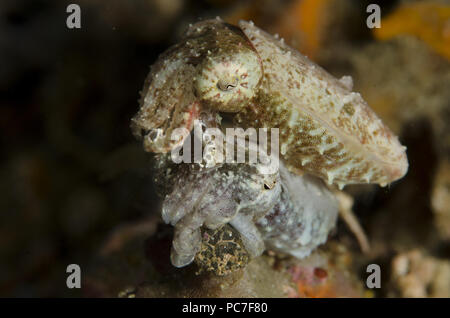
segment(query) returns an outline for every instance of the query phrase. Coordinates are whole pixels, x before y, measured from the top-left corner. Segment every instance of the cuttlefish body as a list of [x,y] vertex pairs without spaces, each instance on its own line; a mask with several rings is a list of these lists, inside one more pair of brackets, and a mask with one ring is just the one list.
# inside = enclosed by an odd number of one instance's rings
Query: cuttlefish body
[[331,184],[342,185],[360,183],[375,183],[385,185],[404,176],[408,168],[405,148],[369,107],[359,93],[352,92],[350,77],[337,79],[292,48],[248,22],[241,21],[238,26],[232,26],[219,19],[200,22],[189,27],[183,40],[164,53],[153,66],[143,91],[140,110],[133,120],[133,130],[136,135],[143,137],[146,151],[164,153],[183,144],[184,138],[174,139],[170,136],[174,129],[183,127],[190,131],[202,111],[214,111],[233,114],[235,125],[242,127],[254,127],[279,128],[280,138],[280,153],[284,163],[289,170],[300,174],[306,172],[319,177]]

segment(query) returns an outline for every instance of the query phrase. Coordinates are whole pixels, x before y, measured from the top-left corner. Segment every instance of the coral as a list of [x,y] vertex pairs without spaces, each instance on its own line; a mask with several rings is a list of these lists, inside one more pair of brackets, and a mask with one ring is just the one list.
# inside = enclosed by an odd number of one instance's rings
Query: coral
[[307,258],[299,262],[292,263],[287,266],[287,270],[296,286],[289,296],[302,298],[306,297],[311,298],[336,297],[370,297],[370,294],[364,290],[360,280],[357,279],[349,270],[351,267],[351,254],[342,245],[330,244],[328,251],[317,251]]
[[291,43],[299,42],[298,46],[303,54],[312,58],[316,57],[323,44],[325,27],[327,23],[327,17],[330,11],[329,10],[335,0],[296,0],[285,10],[286,12],[276,27],[276,32],[287,39]]
[[450,60],[450,6],[444,2],[434,1],[418,1],[413,3],[405,3],[397,7],[394,12],[382,19],[381,28],[374,28],[373,33],[378,40],[387,40],[399,35],[412,35],[417,37],[426,43],[438,53]]
[[393,259],[392,264],[391,282],[395,287],[400,297],[447,297],[450,293],[450,262],[434,258],[419,250],[413,250],[398,255]]

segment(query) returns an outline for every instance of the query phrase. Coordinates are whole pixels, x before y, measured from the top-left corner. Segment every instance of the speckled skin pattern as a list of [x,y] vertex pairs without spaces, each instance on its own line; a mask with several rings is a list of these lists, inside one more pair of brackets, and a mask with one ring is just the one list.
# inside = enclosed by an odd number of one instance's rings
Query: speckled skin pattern
[[174,266],[181,267],[190,264],[202,245],[201,228],[217,229],[228,223],[240,233],[241,239],[251,257],[259,256],[267,248],[284,252],[300,258],[306,256],[319,245],[325,242],[330,231],[335,225],[338,209],[338,203],[326,185],[319,179],[309,175],[299,176],[291,173],[282,165],[277,173],[270,175],[260,173],[256,164],[224,164],[218,168],[193,171],[195,165],[173,164],[168,155],[160,155],[158,169],[165,172],[158,175],[157,182],[173,185],[163,201],[162,216],[164,221],[175,226],[174,236],[171,254],[171,261]]
[[241,20],[238,28],[225,23],[219,18],[198,23],[190,27],[182,41],[164,53],[153,66],[142,92],[141,107],[138,113],[133,119],[133,131],[138,136],[143,136],[144,146],[147,151],[164,153],[183,143],[183,139],[171,140],[171,132],[178,127],[185,127],[190,131],[201,110],[213,110],[235,114],[235,122],[238,127],[263,127],[280,129],[280,154],[289,169],[298,173],[307,172],[322,178],[330,184],[334,183],[341,187],[353,183],[376,183],[384,185],[400,178],[407,172],[408,164],[404,147],[368,106],[359,94],[352,92],[348,77],[338,80],[295,50],[251,24]]
[[[247,103],[249,98],[254,96],[254,88],[260,81],[253,82],[255,68],[259,78],[262,74],[261,65],[251,68],[252,73],[246,70],[242,57],[247,58],[254,64],[257,58],[250,43],[246,41],[243,33],[236,28],[225,24],[220,20],[208,20],[191,26],[185,35],[183,40],[163,53],[152,67],[141,92],[140,109],[138,113],[132,120],[132,131],[138,137],[143,137],[145,151],[164,153],[182,144],[183,140],[171,140],[171,134],[174,128],[184,127],[191,131],[195,120],[199,117],[200,111],[207,108],[228,111],[235,111]],[[218,88],[215,95],[203,84],[206,79],[214,79]],[[236,93],[234,89],[237,81],[243,79],[237,90],[244,93]],[[230,67],[234,71],[231,75],[221,70]],[[218,78],[218,72],[222,73],[223,78]],[[252,78],[246,78],[251,74]]]
[[336,183],[341,186],[350,183],[378,183],[383,185],[402,177],[406,173],[408,166],[404,147],[368,106],[359,93],[350,92],[347,80],[339,81],[295,50],[249,23],[242,21],[238,24],[254,46],[262,61],[264,68],[264,77],[253,106],[245,108],[238,123],[254,126],[280,127],[280,136],[281,154],[289,166],[320,176],[330,183]]
[[[256,166],[244,164],[225,164],[218,168],[198,172],[191,169],[193,165],[179,164],[171,167],[165,175],[166,182],[171,182],[173,188],[171,192],[165,196],[162,211],[162,219],[175,227],[171,256],[172,265],[179,267],[184,266],[192,262],[201,245],[201,226],[211,229],[217,229],[225,224],[229,223],[241,234],[241,238],[251,256],[259,256],[264,250],[264,245],[260,234],[255,225],[255,221],[265,215],[274,205],[278,200],[281,190],[278,173],[271,175],[259,174]],[[163,160],[172,160],[166,155]]]
[[293,255],[298,258],[303,258],[309,255],[317,246],[326,242],[329,233],[334,227],[336,223],[338,212],[338,203],[332,194],[321,180],[315,177],[306,174],[301,177],[290,172],[281,165],[280,170],[281,187],[282,189],[279,199],[271,210],[263,217],[258,220],[256,224],[268,249],[274,250]]
[[[145,150],[159,154],[157,178],[161,188],[166,188],[162,214],[163,220],[175,226],[171,260],[174,266],[181,267],[191,263],[201,247],[201,228],[218,229],[228,224],[238,231],[247,252],[253,257],[258,256],[267,248],[284,252],[299,257],[304,257],[325,240],[337,219],[338,203],[323,181],[342,187],[347,184],[362,183],[375,183],[385,185],[400,178],[407,172],[408,164],[404,147],[368,106],[359,94],[351,91],[352,80],[348,77],[337,79],[290,47],[249,23],[241,21],[238,26],[229,25],[218,19],[196,23],[189,28],[181,41],[162,54],[153,66],[144,86],[139,111],[132,120],[132,132],[143,140]],[[280,128],[280,170],[272,174],[262,174],[257,164],[238,164],[228,163],[215,165],[191,164],[172,164],[168,152],[183,145],[188,135],[172,140],[171,133],[177,128],[185,127],[188,132],[193,130],[195,121],[210,117],[205,126],[223,128],[220,120],[210,120],[218,113],[228,113],[234,127]]]

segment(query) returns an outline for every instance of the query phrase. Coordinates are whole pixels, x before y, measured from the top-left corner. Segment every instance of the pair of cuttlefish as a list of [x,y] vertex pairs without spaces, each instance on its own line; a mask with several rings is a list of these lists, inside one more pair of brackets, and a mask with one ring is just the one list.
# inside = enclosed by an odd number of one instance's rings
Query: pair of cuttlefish
[[[132,128],[135,135],[143,139],[145,151],[166,154],[182,146],[188,136],[172,139],[172,132],[181,127],[190,132],[206,114],[227,113],[236,127],[279,128],[280,169],[274,173],[262,174],[256,165],[227,163],[200,172],[185,164],[173,165],[164,173],[172,187],[165,197],[162,214],[164,221],[175,226],[171,258],[173,266],[182,267],[192,262],[201,245],[201,227],[215,229],[229,223],[240,233],[247,251],[253,256],[259,255],[267,248],[289,253],[297,257],[305,257],[318,245],[326,241],[327,235],[336,222],[338,203],[328,185],[341,188],[347,184],[376,183],[384,186],[404,176],[408,169],[406,149],[376,115],[358,93],[352,92],[351,77],[337,79],[280,40],[268,34],[250,22],[240,21],[237,27],[217,19],[203,21],[190,26],[182,40],[162,54],[153,66],[144,87],[139,111],[132,120]],[[170,160],[169,155],[162,155],[160,160]]]

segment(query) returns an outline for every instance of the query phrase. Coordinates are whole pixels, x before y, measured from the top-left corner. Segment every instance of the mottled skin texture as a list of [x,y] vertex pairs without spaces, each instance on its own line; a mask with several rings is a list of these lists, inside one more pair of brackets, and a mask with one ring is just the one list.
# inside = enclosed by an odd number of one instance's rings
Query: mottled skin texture
[[[237,61],[236,56],[248,56],[253,60],[259,58],[251,54],[254,50],[238,28],[227,25],[219,20],[210,20],[192,25],[185,35],[183,40],[163,53],[152,67],[142,90],[139,111],[132,120],[132,130],[135,136],[143,139],[145,150],[150,152],[165,153],[182,144],[184,140],[170,140],[173,129],[183,127],[192,130],[194,121],[206,107],[222,110],[237,110],[245,102],[246,94],[254,95],[252,86],[245,84],[249,82],[248,77],[250,73],[245,70],[245,63],[238,63],[241,73],[235,74],[236,67],[233,63],[233,76],[224,72],[219,72],[224,76],[220,79],[213,73],[212,65],[231,65],[231,61]],[[214,78],[221,89],[215,94],[210,95],[210,90],[197,82]],[[226,102],[222,99],[214,98],[218,93],[227,93],[231,87],[236,88],[232,93],[233,98],[225,98]],[[238,87],[235,86],[237,74],[241,81]],[[258,74],[262,75],[261,65],[257,64]]]
[[[197,172],[192,171],[192,166],[185,164],[173,165],[166,175],[168,182],[173,181],[173,189],[164,199],[162,215],[164,221],[175,226],[174,236],[171,257],[172,264],[178,267],[184,266],[192,262],[196,253],[200,250],[201,241],[200,228],[204,226],[210,229],[217,229],[225,224],[229,223],[241,234],[241,238],[251,256],[259,256],[264,250],[264,244],[260,234],[256,227],[255,222],[269,211],[276,203],[280,195],[281,189],[278,173],[271,175],[260,174],[256,166],[245,164],[225,164],[218,168]],[[166,156],[162,160],[172,160]]]
[[[337,218],[337,202],[322,180],[332,184],[376,183],[384,185],[401,178],[408,169],[405,148],[368,106],[359,94],[351,91],[351,78],[347,77],[338,80],[293,49],[249,23],[242,21],[235,27],[217,19],[204,21],[191,26],[181,41],[161,55],[148,76],[142,94],[140,110],[131,122],[134,135],[143,138],[145,151],[159,153],[158,181],[166,190],[162,214],[164,221],[175,226],[171,258],[172,264],[181,267],[190,264],[202,246],[201,228],[216,230],[228,224],[238,231],[247,252],[253,257],[260,255],[266,247],[303,258],[324,241]],[[209,127],[221,127],[221,122],[212,120],[218,112],[228,113],[236,127],[280,128],[280,170],[272,174],[263,174],[256,164],[172,164],[168,152],[185,144],[188,134],[172,140],[171,135],[174,129],[184,127],[188,132],[194,129],[194,120],[209,117],[205,124]]]
[[338,202],[320,179],[306,174],[301,177],[291,173],[281,165],[280,172],[281,185],[282,189],[279,199],[271,210],[262,218],[256,222],[258,228],[268,249],[280,251],[294,256],[298,258],[303,258],[307,256],[319,245],[326,242],[329,232],[335,225],[338,213]]
[[236,125],[242,127],[280,128],[280,151],[287,167],[298,173],[307,172],[320,177],[328,182],[343,186],[350,183],[376,183],[385,185],[402,177],[408,169],[405,148],[369,107],[359,94],[351,91],[349,78],[337,79],[290,47],[249,23],[242,20],[236,28],[218,19],[198,23],[190,27],[183,40],[163,54],[154,65],[143,89],[140,111],[133,119],[133,131],[138,136],[143,136],[146,151],[164,153],[183,143],[184,139],[171,140],[171,133],[174,128],[183,127],[192,130],[194,120],[198,118],[200,111],[209,110],[234,113]]
[[267,248],[300,257],[305,257],[315,248],[326,241],[329,231],[334,227],[337,217],[338,205],[336,199],[321,180],[309,175],[300,176],[290,173],[283,165],[277,173],[270,175],[260,173],[256,165],[244,164],[224,164],[216,169],[194,170],[196,165],[174,164],[166,154],[159,158],[160,167],[166,171],[159,175],[159,182],[172,185],[163,202],[162,216],[164,221],[175,226],[171,260],[174,266],[181,267],[189,264],[200,250],[202,241],[201,228],[218,229],[227,224],[233,226],[239,233],[246,250],[252,258],[258,256]]
[[312,173],[321,177],[331,183],[342,185],[350,183],[373,183],[386,184],[400,178],[406,173],[408,166],[404,147],[368,106],[359,94],[350,91],[346,80],[340,81],[296,51],[250,23],[242,21],[238,24],[254,46],[264,65],[264,78],[251,108],[247,106],[239,116],[238,123],[253,127],[280,127],[280,137],[281,154],[289,167]]

